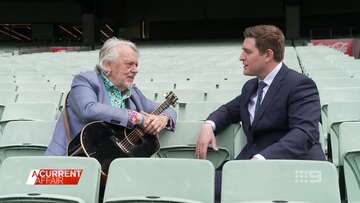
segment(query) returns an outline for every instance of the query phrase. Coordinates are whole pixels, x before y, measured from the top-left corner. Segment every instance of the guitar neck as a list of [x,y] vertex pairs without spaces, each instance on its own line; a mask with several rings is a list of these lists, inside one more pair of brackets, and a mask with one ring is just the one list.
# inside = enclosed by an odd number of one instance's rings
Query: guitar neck
[[[145,133],[142,128],[135,128],[129,135],[129,139],[134,142],[136,142],[142,137],[146,134]],[[151,114],[155,115],[159,115],[160,114],[171,105],[170,102],[171,101],[165,100],[163,103],[158,106],[156,110],[154,110]]]
[[168,100],[166,100],[161,104],[160,105],[156,110],[154,110],[151,114],[155,115],[159,115],[160,114],[166,109],[170,106],[170,104]]

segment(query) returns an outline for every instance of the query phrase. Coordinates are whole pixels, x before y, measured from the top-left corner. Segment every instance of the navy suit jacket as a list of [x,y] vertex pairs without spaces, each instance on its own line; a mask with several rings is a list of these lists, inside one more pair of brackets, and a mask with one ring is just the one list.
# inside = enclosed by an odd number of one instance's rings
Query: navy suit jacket
[[252,124],[250,122],[248,108],[248,104],[252,95],[256,93],[257,89],[258,79],[254,78],[246,82],[240,95],[231,101],[220,107],[207,118],[214,121],[216,125],[215,133],[218,133],[232,123],[242,122],[243,129],[247,138],[247,143],[236,159],[249,159],[256,154],[260,154],[267,159],[295,159],[318,160],[326,160],[319,141],[320,104],[318,91],[314,82],[309,78],[283,65],[271,84],[263,100],[261,107],[256,115]]

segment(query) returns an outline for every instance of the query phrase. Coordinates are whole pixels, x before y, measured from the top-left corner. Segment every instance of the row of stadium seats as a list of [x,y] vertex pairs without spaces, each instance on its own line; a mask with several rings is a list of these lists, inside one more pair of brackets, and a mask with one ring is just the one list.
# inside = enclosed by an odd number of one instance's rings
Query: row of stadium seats
[[360,200],[359,173],[359,163],[360,147],[358,135],[360,124],[360,113],[359,109],[360,101],[360,90],[359,69],[360,61],[346,55],[338,51],[324,47],[296,47],[297,52],[305,74],[314,79],[319,89],[321,106],[322,124],[322,139],[330,161],[337,167],[340,180],[340,187],[342,190],[343,199],[348,202],[355,202]]
[[[288,202],[339,203],[340,199],[336,169],[331,163],[316,161],[274,160],[270,161],[231,161],[225,164],[222,173],[222,203],[245,202]],[[127,159],[116,159],[111,163],[107,179],[103,203],[125,202],[123,203],[139,202],[208,203],[214,202],[214,179],[215,171],[213,165],[206,160],[142,158],[129,158]],[[97,203],[99,198],[100,176],[100,165],[95,159],[75,157],[70,158],[60,157],[47,157],[13,157],[5,160],[0,170],[0,182],[5,183],[0,185],[0,202],[56,202]],[[45,170],[49,171],[74,170],[82,170],[80,175],[75,174],[66,176],[57,174],[45,173]],[[69,176],[73,178],[78,178],[78,184],[70,185],[64,185],[65,180],[69,180]]]
[[[184,158],[193,159],[196,141],[202,122],[210,112],[239,94],[244,83],[249,78],[242,75],[238,57],[240,50],[240,45],[227,44],[222,46],[177,46],[165,47],[149,46],[141,47],[141,68],[136,80],[137,84],[148,98],[161,102],[165,93],[171,90],[175,92],[180,99],[175,108],[178,114],[177,128],[175,132],[164,132],[160,137],[161,149],[156,156],[162,158]],[[8,157],[27,155],[41,155],[46,149],[47,144],[51,138],[51,134],[65,95],[69,89],[71,81],[70,77],[80,71],[91,70],[96,62],[97,52],[74,52],[76,53],[35,54],[6,57],[0,57],[0,62],[5,66],[0,68],[0,78],[10,78],[10,81],[0,82],[0,93],[6,95],[0,97],[0,122],[1,130],[0,143],[1,163]],[[288,66],[313,78],[319,89],[321,104],[322,122],[320,123],[321,141],[333,165],[337,167],[339,177],[345,179],[340,181],[340,188],[346,190],[342,199],[351,202],[360,201],[360,190],[358,184],[360,177],[359,167],[360,163],[357,133],[360,125],[360,113],[357,109],[360,101],[360,79],[356,76],[357,70],[350,65],[360,63],[332,49],[321,47],[286,47],[285,62]],[[210,149],[208,158],[216,169],[225,161],[234,159],[246,141],[241,128],[241,124],[233,124],[218,136],[220,148],[218,154]],[[64,82],[64,88],[58,90],[55,85],[60,84]],[[338,182],[325,187],[339,187]],[[36,93],[39,88],[44,92],[44,96]],[[44,84],[53,85],[51,90],[44,91],[48,87]],[[41,83],[37,86],[25,85],[28,83]],[[330,201],[307,201],[312,202],[332,202]],[[242,201],[251,201],[251,199],[242,199]],[[270,200],[281,200],[285,198],[274,199]],[[303,200],[292,200],[307,202]]]

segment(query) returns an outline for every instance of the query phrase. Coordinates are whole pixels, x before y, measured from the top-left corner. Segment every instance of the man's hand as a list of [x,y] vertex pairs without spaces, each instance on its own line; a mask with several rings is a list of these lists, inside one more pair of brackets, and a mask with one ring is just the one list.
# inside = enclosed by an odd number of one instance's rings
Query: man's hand
[[144,116],[144,123],[142,127],[144,129],[145,133],[153,135],[159,135],[160,131],[165,128],[167,124],[169,119],[167,116],[163,115],[154,115],[141,111],[143,112],[139,112]]
[[201,128],[201,131],[197,141],[196,152],[196,157],[199,159],[206,159],[207,155],[207,149],[209,145],[210,144],[211,144],[213,149],[217,151],[218,149],[218,148],[215,136],[212,128],[210,124],[206,123],[204,123]]

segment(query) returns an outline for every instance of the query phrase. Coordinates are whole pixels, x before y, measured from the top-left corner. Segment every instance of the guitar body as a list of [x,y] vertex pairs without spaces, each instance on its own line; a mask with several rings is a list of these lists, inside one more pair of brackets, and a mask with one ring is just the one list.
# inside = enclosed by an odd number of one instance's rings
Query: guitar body
[[97,159],[101,165],[103,175],[107,175],[109,166],[112,161],[117,158],[134,157],[149,157],[158,152],[160,145],[157,136],[149,135],[146,134],[135,142],[132,141],[130,136],[133,131],[142,131],[139,129],[128,129],[118,125],[116,125],[101,121],[96,121],[88,124],[83,128],[80,134],[69,143],[68,150],[68,156],[88,156]]
[[[101,165],[101,184],[105,186],[108,170],[111,162],[116,158],[135,157],[149,157],[158,152],[160,147],[159,141],[157,136],[145,134],[142,129],[137,128],[133,129],[129,129],[121,126],[101,121],[95,121],[85,125],[79,135],[76,136],[68,145],[68,156],[85,156],[97,159]],[[178,99],[174,93],[170,92],[166,97],[166,100],[161,104],[150,114],[158,115],[171,105],[174,105]]]

